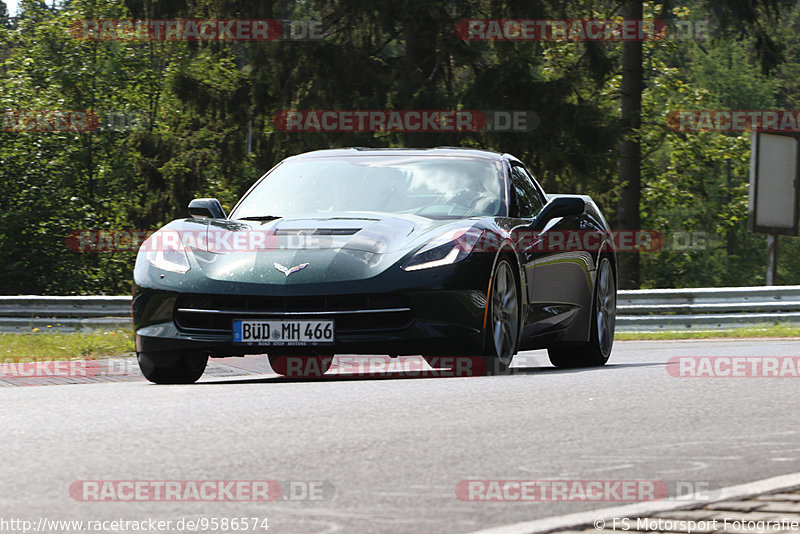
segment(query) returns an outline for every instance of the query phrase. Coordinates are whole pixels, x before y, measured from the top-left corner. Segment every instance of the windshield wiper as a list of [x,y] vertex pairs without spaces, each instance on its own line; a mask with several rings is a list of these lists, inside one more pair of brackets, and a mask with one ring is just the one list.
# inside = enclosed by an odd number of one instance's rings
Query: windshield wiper
[[281,216],[269,215],[261,215],[257,216],[251,216],[241,217],[238,219],[243,220],[266,221],[276,220],[282,218]]

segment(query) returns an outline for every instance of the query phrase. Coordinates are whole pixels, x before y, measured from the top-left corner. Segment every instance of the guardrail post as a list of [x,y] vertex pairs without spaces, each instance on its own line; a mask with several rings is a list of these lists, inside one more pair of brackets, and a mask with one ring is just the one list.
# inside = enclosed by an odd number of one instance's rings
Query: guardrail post
[[768,286],[776,285],[777,277],[778,244],[778,235],[774,233],[770,233],[767,237],[767,261],[766,284]]

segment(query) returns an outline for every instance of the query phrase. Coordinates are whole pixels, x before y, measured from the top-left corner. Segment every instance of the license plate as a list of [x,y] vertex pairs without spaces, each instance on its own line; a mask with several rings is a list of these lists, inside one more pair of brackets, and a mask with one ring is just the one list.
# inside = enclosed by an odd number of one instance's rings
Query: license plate
[[295,346],[325,344],[330,344],[334,342],[334,320],[233,320],[233,342],[258,345],[279,346]]

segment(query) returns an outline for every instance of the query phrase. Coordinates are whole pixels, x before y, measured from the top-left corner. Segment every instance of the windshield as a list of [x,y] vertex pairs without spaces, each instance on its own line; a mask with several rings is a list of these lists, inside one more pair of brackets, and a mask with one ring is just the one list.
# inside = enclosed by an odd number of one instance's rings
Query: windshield
[[502,194],[501,169],[499,163],[491,160],[447,157],[363,156],[307,159],[285,162],[278,166],[243,199],[232,214],[235,219],[270,216],[289,217],[305,216],[312,217],[351,212],[381,212],[399,214],[412,214],[435,218],[491,216],[500,214]]

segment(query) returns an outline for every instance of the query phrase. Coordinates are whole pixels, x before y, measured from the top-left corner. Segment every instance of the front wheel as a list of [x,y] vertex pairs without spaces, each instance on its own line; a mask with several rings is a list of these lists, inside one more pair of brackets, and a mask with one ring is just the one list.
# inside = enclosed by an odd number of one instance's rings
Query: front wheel
[[503,374],[507,372],[517,349],[517,343],[519,331],[519,293],[515,274],[511,264],[507,259],[502,259],[498,262],[492,277],[488,306],[486,332],[486,347],[483,357],[486,375]]
[[203,374],[207,364],[208,355],[189,352],[167,352],[163,353],[153,352],[138,352],[137,358],[140,369],[147,380],[159,384],[188,384],[196,382]]
[[602,366],[607,362],[612,349],[615,329],[616,307],[616,285],[609,257],[602,257],[596,276],[590,340],[582,344],[548,347],[549,359],[554,366],[563,368]]

